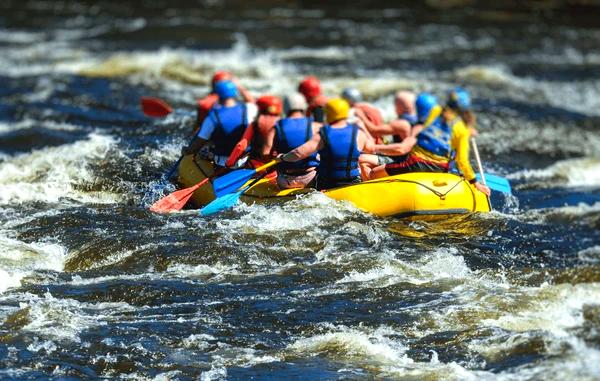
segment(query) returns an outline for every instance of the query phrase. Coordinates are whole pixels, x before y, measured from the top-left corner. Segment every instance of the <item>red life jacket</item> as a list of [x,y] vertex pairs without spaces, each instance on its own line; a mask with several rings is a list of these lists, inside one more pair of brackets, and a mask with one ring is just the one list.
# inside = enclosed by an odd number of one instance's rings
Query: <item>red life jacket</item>
[[217,94],[211,93],[203,98],[196,101],[197,107],[197,121],[199,127],[202,123],[207,116],[214,105],[219,99]]
[[[270,145],[272,150],[272,138],[275,136],[272,131],[280,118],[279,116],[267,115],[259,115],[257,119],[253,123],[254,132],[251,144],[253,156],[251,157],[269,161],[270,157],[263,156],[262,150],[265,145]],[[270,143],[268,139],[271,139]]]

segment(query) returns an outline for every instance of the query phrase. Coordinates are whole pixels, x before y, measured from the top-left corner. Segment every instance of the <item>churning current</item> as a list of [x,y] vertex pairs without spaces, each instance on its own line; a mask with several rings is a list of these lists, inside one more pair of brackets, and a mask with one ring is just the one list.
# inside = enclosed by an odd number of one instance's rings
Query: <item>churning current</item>
[[[120,379],[125,380],[365,380],[600,380],[600,27],[594,2],[499,2],[493,7],[470,1],[438,2],[361,2],[357,4],[268,1],[256,5],[241,1],[69,2],[8,0],[0,3],[0,378],[10,380]],[[393,97],[395,90],[429,91],[442,97],[457,84],[469,89],[478,118],[480,150],[485,170],[510,179],[514,196],[492,193],[493,212],[460,216],[436,222],[377,218],[317,192],[277,205],[243,205],[206,219],[193,210],[164,215],[147,211],[153,202],[177,188],[160,179],[177,159],[193,128],[195,100],[207,94],[213,72],[229,69],[255,94],[294,92],[299,80],[309,74],[320,77],[326,94],[337,95],[344,87],[356,87],[390,119],[394,116]],[[149,119],[140,112],[139,99],[148,95],[165,99],[177,109],[165,119]]]

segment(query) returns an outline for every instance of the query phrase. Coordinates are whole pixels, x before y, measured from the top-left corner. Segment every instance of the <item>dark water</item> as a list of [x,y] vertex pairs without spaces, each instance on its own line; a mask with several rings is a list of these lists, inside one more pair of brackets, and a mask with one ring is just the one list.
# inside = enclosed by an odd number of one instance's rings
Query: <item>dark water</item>
[[[437,2],[397,8],[387,3],[319,6],[309,2],[263,2],[251,8],[244,3],[155,1],[143,7],[122,2],[7,1],[0,6],[0,379],[244,380],[248,379],[555,380],[599,380],[600,368],[600,38],[597,9],[583,2],[555,9],[545,2],[445,9]],[[378,219],[316,194],[279,206],[244,206],[205,220],[192,211],[166,216],[148,213],[148,205],[173,187],[157,181],[176,158],[194,119],[189,113],[195,98],[206,94],[209,77],[218,69],[233,70],[255,94],[290,92],[304,74],[319,74],[329,95],[354,85],[392,117],[392,93],[398,89],[429,90],[441,96],[456,83],[470,88],[481,125],[479,143],[486,170],[512,179],[515,198],[494,195],[495,212],[432,223]],[[164,120],[148,120],[138,111],[141,95],[161,96],[182,110]]]

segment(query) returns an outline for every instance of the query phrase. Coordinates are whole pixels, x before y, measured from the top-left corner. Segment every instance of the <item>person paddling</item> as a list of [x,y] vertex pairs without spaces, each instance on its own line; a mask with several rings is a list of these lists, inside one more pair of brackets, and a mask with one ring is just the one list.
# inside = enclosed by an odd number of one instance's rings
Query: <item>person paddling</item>
[[[410,141],[400,143],[405,145],[402,152],[399,146],[396,152],[392,151],[394,147],[387,147],[387,154],[401,155],[392,163],[380,166],[371,170],[371,179],[411,172],[448,172],[452,151],[456,152],[455,160],[464,177],[480,191],[489,196],[491,189],[478,182],[469,161],[469,140],[470,134],[467,128],[452,108],[448,107],[442,108],[438,105],[437,100],[434,96],[428,93],[421,93],[416,100],[416,106],[418,121],[423,127],[414,140],[410,137]],[[408,153],[405,152],[407,143],[413,146]],[[383,149],[384,147],[375,146],[375,150]]]
[[[322,124],[314,122],[312,118],[304,115],[308,106],[303,94],[298,93],[294,93],[284,97],[284,106],[286,117],[280,120],[275,127],[274,152],[281,153],[288,152],[302,145],[313,138],[313,136],[318,134]],[[316,151],[300,161],[292,162],[282,162],[278,167],[277,183],[280,189],[313,187],[316,174],[316,170],[319,163]]]
[[[196,137],[189,146],[183,148],[182,154],[195,154],[210,141],[214,144],[213,153],[214,155],[213,160],[216,166],[224,167],[229,156],[236,144],[241,138],[246,128],[257,115],[257,106],[253,103],[240,103],[235,99],[238,95],[238,87],[231,81],[220,81],[215,84],[215,92],[219,98],[218,104],[215,104],[201,125]],[[237,161],[232,167],[237,169],[245,163],[246,157]]]
[[307,116],[312,117],[317,122],[323,123],[324,121],[323,107],[327,101],[327,97],[322,94],[321,86],[319,80],[313,76],[308,76],[301,81],[299,85],[298,90],[305,98],[308,104],[308,107],[306,112]]
[[200,127],[214,105],[218,102],[219,98],[215,91],[215,86],[218,81],[231,81],[236,85],[238,90],[245,102],[250,103],[254,102],[254,98],[250,92],[246,88],[242,86],[238,79],[231,73],[227,71],[216,71],[211,80],[211,92],[203,98],[196,101],[197,111],[197,121],[196,128]]
[[327,122],[309,141],[289,152],[278,156],[278,160],[284,163],[297,162],[304,159],[318,151],[320,158],[320,163],[318,168],[317,189],[321,190],[358,183],[361,179],[358,161],[362,152],[371,150],[371,143],[367,132],[362,122],[348,123],[347,119],[349,115],[350,106],[344,99],[336,98],[330,100],[325,104],[324,111]]
[[251,147],[250,158],[252,168],[265,164],[273,158],[271,154],[273,146],[273,139],[275,135],[275,126],[280,118],[283,108],[281,100],[277,97],[272,95],[265,95],[258,98],[256,102],[258,109],[258,114],[257,119],[248,126],[245,131],[242,138],[232,151],[226,163],[228,167],[233,166],[249,147]]

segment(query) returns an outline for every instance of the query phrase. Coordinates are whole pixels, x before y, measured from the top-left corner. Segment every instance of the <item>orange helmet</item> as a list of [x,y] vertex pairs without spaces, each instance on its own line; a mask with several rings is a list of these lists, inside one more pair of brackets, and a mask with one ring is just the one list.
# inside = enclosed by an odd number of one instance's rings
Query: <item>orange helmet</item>
[[319,80],[313,76],[308,76],[301,81],[297,90],[304,95],[308,99],[313,98],[317,96],[321,93],[321,88]]
[[233,76],[230,72],[226,71],[217,71],[213,76],[211,82],[213,87],[217,82],[225,80],[231,80]]
[[282,101],[278,97],[270,95],[265,95],[258,98],[256,102],[260,114],[264,114],[278,116],[282,113]]

